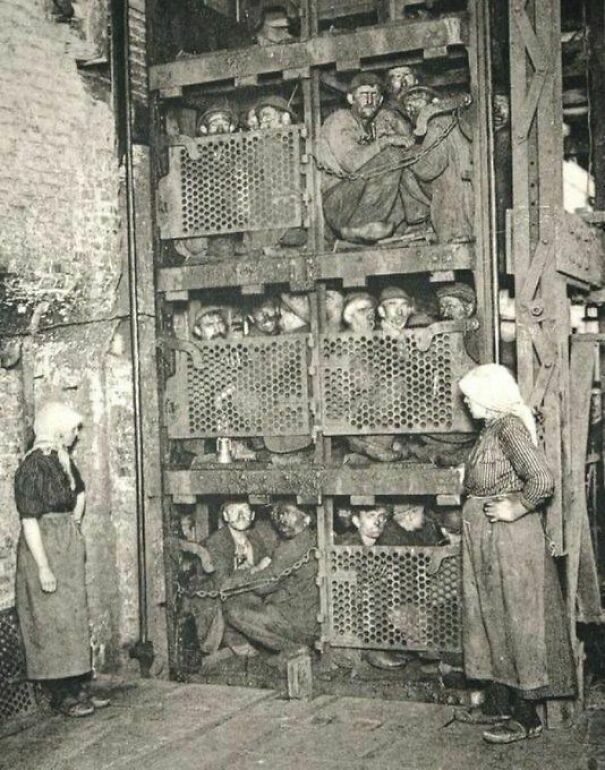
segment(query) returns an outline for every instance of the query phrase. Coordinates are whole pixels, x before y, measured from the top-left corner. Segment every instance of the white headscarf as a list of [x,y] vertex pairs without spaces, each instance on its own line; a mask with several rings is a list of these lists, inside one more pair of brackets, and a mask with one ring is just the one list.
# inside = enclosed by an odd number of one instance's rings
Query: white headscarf
[[535,419],[530,409],[523,400],[517,383],[510,371],[502,365],[489,363],[477,366],[465,375],[458,383],[461,391],[469,398],[483,407],[498,415],[513,414],[521,420],[529,432],[534,444],[537,445],[537,433]]
[[46,403],[37,411],[33,427],[35,435],[34,445],[28,454],[38,449],[42,450],[47,455],[53,450],[57,452],[59,462],[69,479],[71,489],[75,490],[75,480],[72,473],[68,449],[61,441],[60,436],[83,423],[82,416],[72,408],[60,402],[51,401]]

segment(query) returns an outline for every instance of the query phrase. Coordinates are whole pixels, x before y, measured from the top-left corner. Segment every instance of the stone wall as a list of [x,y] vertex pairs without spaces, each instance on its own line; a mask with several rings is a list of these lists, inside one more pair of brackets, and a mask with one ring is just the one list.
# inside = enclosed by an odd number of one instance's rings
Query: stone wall
[[[89,593],[96,665],[107,668],[126,660],[125,649],[138,635],[137,578],[132,386],[128,333],[122,176],[117,159],[111,92],[107,80],[77,68],[73,52],[82,42],[70,24],[58,24],[51,14],[51,0],[0,0],[0,220],[0,337],[24,339],[22,361],[15,369],[0,371],[0,609],[13,604],[14,547],[19,528],[12,492],[12,476],[25,440],[27,419],[37,404],[51,396],[71,402],[86,418],[75,459],[88,486],[88,508],[83,530],[87,541]],[[157,455],[157,412],[147,416],[147,473],[153,480],[148,516],[150,531],[151,636],[161,657],[165,645],[162,608],[161,533]],[[153,303],[150,298],[151,269],[141,269],[145,293],[145,403],[154,408]],[[139,202],[142,212],[149,203],[144,186]],[[147,159],[143,154],[138,163],[144,172]],[[151,260],[151,249],[146,249],[141,259]]]

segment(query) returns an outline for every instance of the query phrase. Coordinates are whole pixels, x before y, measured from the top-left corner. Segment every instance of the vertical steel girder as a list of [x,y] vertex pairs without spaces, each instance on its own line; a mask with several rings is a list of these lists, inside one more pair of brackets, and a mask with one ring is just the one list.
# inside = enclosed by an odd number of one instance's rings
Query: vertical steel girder
[[510,54],[513,184],[513,223],[512,246],[517,318],[517,344],[519,381],[524,396],[542,415],[546,454],[555,477],[556,491],[547,513],[547,533],[554,555],[562,555],[565,551],[563,513],[567,496],[570,492],[566,469],[569,465],[569,370],[568,359],[569,317],[565,279],[556,271],[556,221],[562,214],[562,161],[563,155],[562,80],[559,0],[510,0]]

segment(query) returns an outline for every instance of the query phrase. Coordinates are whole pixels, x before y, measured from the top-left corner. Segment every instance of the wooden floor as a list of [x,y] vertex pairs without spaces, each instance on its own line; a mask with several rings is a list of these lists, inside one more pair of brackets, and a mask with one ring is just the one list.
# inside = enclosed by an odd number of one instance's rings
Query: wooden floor
[[0,740],[0,767],[7,770],[152,770],[250,770],[255,767],[270,770],[468,770],[600,770],[605,767],[605,711],[592,711],[572,728],[546,731],[542,738],[505,747],[492,747],[482,742],[480,729],[456,723],[446,726],[453,710],[447,705],[321,695],[310,701],[286,701],[273,691],[250,688],[171,683],[154,680],[141,680],[114,688],[112,707],[86,719],[76,720],[57,716],[45,717],[26,730]]

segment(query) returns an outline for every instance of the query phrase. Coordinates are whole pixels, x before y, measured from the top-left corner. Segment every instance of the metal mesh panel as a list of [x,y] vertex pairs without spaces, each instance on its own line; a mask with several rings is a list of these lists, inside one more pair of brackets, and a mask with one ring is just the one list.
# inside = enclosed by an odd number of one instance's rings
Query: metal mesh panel
[[332,612],[332,630],[330,642],[336,646],[387,649],[434,649],[444,651],[460,651],[460,590],[461,569],[459,552],[453,556],[450,547],[446,548],[449,557],[441,559],[445,549],[434,547],[392,547],[334,546],[329,555],[328,587]]
[[159,215],[162,238],[179,238],[279,228],[297,227],[302,224],[302,189],[300,165],[300,126],[274,130],[211,136],[190,140],[189,147],[177,146],[169,148],[170,171],[160,184],[161,205]]
[[167,384],[167,414],[169,436],[176,438],[227,436],[252,436],[305,435],[310,434],[307,350],[307,336],[303,334],[268,338],[256,338],[232,342],[212,340],[192,347],[186,352],[177,351],[177,366],[175,374]]
[[324,336],[321,341],[320,364],[324,432],[328,435],[382,433],[444,432],[473,430],[470,419],[462,404],[456,383],[463,373],[475,364],[465,353],[462,331],[450,331],[432,334],[428,329],[407,331],[402,339],[391,337],[378,332],[366,335],[346,334]]
[[37,711],[37,707],[33,685],[25,680],[25,663],[18,623],[15,611],[13,609],[0,613],[0,724],[16,717]]

